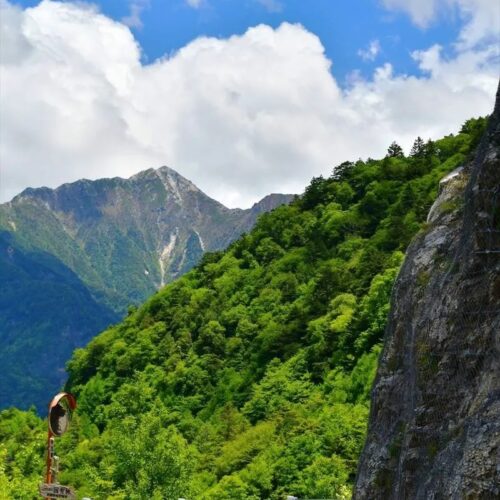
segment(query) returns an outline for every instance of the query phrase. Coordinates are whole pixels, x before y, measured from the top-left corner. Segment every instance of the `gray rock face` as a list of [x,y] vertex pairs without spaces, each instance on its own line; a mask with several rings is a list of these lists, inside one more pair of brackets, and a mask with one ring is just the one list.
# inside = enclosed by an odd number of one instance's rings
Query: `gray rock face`
[[495,109],[475,159],[441,183],[439,198],[430,211],[427,229],[412,242],[395,286],[390,318],[373,392],[367,442],[360,461],[354,499],[500,499],[500,91]]

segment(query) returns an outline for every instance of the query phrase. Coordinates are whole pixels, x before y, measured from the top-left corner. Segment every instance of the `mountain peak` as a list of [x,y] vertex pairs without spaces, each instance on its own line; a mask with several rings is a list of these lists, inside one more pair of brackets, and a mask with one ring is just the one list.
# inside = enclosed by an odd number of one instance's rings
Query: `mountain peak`
[[[87,265],[89,269],[94,267],[94,261],[113,262],[116,267],[121,266],[125,256],[135,263],[128,265],[128,276],[135,275],[135,289],[140,282],[144,292],[140,294],[130,285],[130,295],[123,302],[128,303],[137,301],[136,294],[141,300],[155,289],[190,269],[199,259],[205,249],[210,251],[222,249],[242,233],[250,230],[259,214],[291,201],[291,195],[271,194],[247,210],[228,208],[208,196],[190,181],[173,169],[165,165],[158,168],[150,168],[137,173],[127,179],[118,177],[93,180],[83,179],[62,185],[54,189],[46,187],[28,188],[2,207],[8,214],[6,220],[11,221],[24,234],[22,227],[28,225],[35,209],[39,223],[51,227],[55,224],[67,240],[67,246],[83,247],[88,260]],[[104,271],[99,271],[100,278],[107,282],[105,288],[111,288],[114,293],[119,292],[123,278],[111,271],[105,278]],[[40,236],[42,248],[52,248],[51,235]],[[69,259],[65,264],[72,265]]]
[[154,171],[163,184],[166,189],[170,191],[181,201],[183,197],[181,192],[187,191],[191,191],[199,193],[203,192],[193,183],[171,168],[166,166],[162,166]]

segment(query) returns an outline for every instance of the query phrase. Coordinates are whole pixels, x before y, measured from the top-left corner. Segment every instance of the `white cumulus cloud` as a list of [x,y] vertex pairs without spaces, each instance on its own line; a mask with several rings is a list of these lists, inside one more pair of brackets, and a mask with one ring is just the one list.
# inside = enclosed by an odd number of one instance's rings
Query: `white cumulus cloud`
[[362,49],[358,50],[358,55],[365,61],[374,61],[380,52],[381,48],[379,40],[377,39],[371,41],[366,49]]
[[417,135],[436,138],[454,131],[469,117],[491,112],[498,74],[494,59],[494,47],[462,48],[453,59],[446,59],[438,45],[413,54],[424,75],[419,78],[394,74],[391,65],[380,66],[371,80],[354,79],[347,90],[341,90],[331,73],[320,39],[300,25],[283,24],[277,30],[262,24],[229,39],[198,38],[174,54],[147,65],[141,64],[140,49],[129,28],[80,3],[45,1],[26,11],[0,0],[0,169],[0,198],[5,201],[27,186],[56,185],[84,177],[127,176],[150,167],[167,164],[197,184],[201,189],[229,206],[247,206],[270,192],[301,192],[312,176],[330,173],[333,166],[347,159],[382,155],[394,139],[408,149]]

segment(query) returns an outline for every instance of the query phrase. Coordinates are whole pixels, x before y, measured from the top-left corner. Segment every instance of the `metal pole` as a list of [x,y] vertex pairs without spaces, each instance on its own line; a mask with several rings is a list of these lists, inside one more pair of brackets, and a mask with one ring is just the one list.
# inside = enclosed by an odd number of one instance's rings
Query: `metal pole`
[[51,485],[52,481],[52,462],[54,454],[54,438],[52,433],[49,428],[47,442],[47,447],[46,470],[46,483]]

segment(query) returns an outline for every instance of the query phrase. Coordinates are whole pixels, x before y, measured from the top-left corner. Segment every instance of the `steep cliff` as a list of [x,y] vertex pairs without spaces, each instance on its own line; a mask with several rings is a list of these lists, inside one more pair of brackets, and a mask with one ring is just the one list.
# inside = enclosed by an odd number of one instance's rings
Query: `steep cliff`
[[441,181],[439,198],[430,211],[427,226],[409,247],[404,264],[394,288],[390,318],[373,392],[368,437],[359,466],[354,499],[487,499],[500,497],[500,150],[500,87],[495,109],[475,157]]

